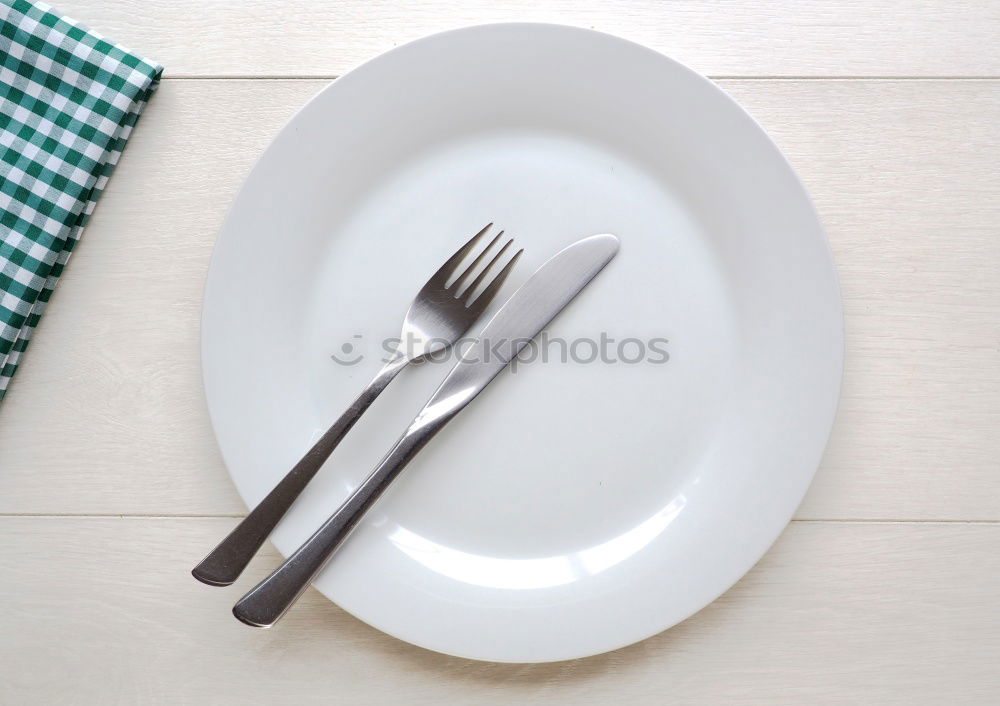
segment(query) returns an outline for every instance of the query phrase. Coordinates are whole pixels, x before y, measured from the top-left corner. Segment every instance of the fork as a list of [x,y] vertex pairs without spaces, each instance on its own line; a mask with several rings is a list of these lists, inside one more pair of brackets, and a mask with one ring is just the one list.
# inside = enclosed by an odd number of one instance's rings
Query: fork
[[425,284],[411,304],[404,319],[400,341],[395,352],[356,399],[277,485],[192,572],[195,578],[209,585],[228,586],[236,580],[281,519],[353,425],[399,372],[410,363],[449,347],[465,334],[494,298],[523,252],[518,250],[476,296],[488,274],[513,244],[513,238],[508,240],[467,287],[462,286],[476,271],[503,235],[502,229],[470,264],[451,282],[460,266],[492,227],[491,222],[458,250]]

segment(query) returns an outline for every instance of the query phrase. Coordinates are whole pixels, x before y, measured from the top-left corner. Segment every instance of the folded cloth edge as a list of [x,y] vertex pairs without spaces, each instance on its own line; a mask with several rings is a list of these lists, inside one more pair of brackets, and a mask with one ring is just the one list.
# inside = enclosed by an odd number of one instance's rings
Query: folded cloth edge
[[[46,3],[23,0],[3,0],[0,7],[0,47],[6,54],[0,67],[0,88],[6,89],[0,97],[0,118],[7,118],[5,130],[13,124],[33,135],[44,131],[40,124],[51,125],[48,112],[44,119],[31,114],[36,132],[31,131],[31,125],[14,119],[15,110],[24,121],[25,110],[5,99],[16,92],[23,97],[27,92],[39,99],[43,93],[49,97],[84,96],[83,101],[62,100],[58,117],[65,117],[71,108],[76,117],[93,100],[95,86],[101,89],[102,98],[107,97],[112,85],[120,85],[117,93],[129,98],[112,132],[106,133],[90,130],[88,134],[101,136],[98,153],[91,156],[95,163],[75,198],[74,215],[63,221],[48,250],[52,261],[48,271],[38,273],[45,281],[30,292],[34,297],[14,296],[23,311],[13,318],[22,320],[12,341],[8,334],[0,341],[0,384],[0,400],[4,395],[66,263],[117,163],[138,118],[159,82],[163,67],[141,57],[72,19],[58,14]],[[13,183],[9,159],[0,163],[1,215],[8,216],[12,199]],[[0,271],[16,270],[16,265],[0,253]],[[17,151],[9,130],[0,150]],[[107,81],[113,76],[128,68],[130,81]],[[5,225],[0,225],[0,243],[15,230]],[[0,318],[0,327],[10,333],[11,327]],[[12,299],[0,288],[4,305]],[[85,129],[94,121],[78,124]],[[93,111],[83,111],[86,117],[92,117]],[[100,64],[86,60],[100,58]],[[10,63],[22,70],[12,71]],[[21,61],[28,56],[35,62]]]

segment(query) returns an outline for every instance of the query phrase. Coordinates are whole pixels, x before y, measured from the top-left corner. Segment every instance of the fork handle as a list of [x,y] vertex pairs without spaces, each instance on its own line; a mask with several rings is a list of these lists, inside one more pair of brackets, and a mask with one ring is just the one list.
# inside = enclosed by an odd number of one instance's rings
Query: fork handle
[[236,580],[273,530],[343,438],[372,403],[398,373],[410,360],[400,354],[387,363],[354,401],[303,457],[257,506],[192,571],[193,576],[204,583],[216,586],[228,586]]
[[277,569],[243,597],[233,608],[233,615],[246,624],[257,627],[269,627],[281,618],[327,564],[335,552],[370,508],[408,463],[448,419],[444,419],[431,424],[416,433],[409,432],[402,437],[373,471],[355,491],[311,537]]

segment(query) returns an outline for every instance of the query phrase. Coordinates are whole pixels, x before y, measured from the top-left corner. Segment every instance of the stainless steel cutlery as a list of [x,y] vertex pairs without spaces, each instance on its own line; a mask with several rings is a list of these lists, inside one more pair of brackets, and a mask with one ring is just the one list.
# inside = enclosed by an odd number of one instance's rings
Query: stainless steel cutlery
[[618,252],[618,239],[612,235],[595,235],[572,244],[547,261],[522,287],[518,289],[484,328],[477,342],[464,354],[394,446],[371,473],[331,517],[288,560],[241,599],[233,608],[234,615],[243,622],[257,627],[269,627],[280,619],[328,562],[362,517],[415,455],[504,369],[512,358],[574,298]]
[[410,363],[452,345],[466,333],[493,300],[523,251],[514,253],[491,279],[486,279],[512,246],[513,240],[509,238],[484,267],[483,262],[502,238],[502,230],[461,273],[459,268],[493,226],[492,222],[474,236],[440,267],[417,294],[405,316],[398,350],[348,408],[276,486],[192,572],[195,578],[210,585],[227,586],[235,581],[287,511],[355,423],[400,371]]
[[[233,608],[234,616],[252,626],[268,627],[281,618],[324,567],[365,514],[410,461],[453,417],[463,410],[554,317],[616,256],[619,243],[615,236],[604,233],[579,240],[550,258],[500,308],[380,463],[338,509],[289,559],[248,593]],[[504,235],[501,230],[463,270],[462,266],[491,229],[490,223],[458,250],[425,284],[407,310],[397,351],[349,407],[280,482],[192,572],[199,581],[220,587],[233,583],[287,511],[362,414],[406,365],[450,346],[463,337],[495,297],[523,251],[504,259],[514,242],[509,238],[498,251],[494,249]]]

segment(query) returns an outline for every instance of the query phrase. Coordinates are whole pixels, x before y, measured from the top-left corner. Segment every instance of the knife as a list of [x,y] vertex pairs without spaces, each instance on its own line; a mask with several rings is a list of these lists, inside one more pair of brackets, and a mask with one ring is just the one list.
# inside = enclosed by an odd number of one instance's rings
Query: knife
[[603,234],[584,238],[563,249],[542,265],[508,300],[484,328],[478,340],[464,354],[394,446],[365,480],[328,520],[283,564],[244,596],[233,608],[234,617],[251,626],[270,627],[282,617],[326,565],[360,520],[407,464],[438,432],[494,379],[507,365],[617,254],[619,242],[615,235]]

